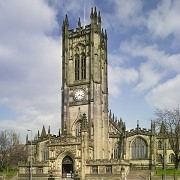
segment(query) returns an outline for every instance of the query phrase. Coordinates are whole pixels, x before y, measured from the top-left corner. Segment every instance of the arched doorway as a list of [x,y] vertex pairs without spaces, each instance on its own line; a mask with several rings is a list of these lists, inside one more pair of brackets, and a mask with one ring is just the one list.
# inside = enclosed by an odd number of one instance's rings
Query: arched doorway
[[65,156],[62,161],[62,175],[64,178],[68,177],[72,177],[73,175],[73,161],[71,157],[69,156]]

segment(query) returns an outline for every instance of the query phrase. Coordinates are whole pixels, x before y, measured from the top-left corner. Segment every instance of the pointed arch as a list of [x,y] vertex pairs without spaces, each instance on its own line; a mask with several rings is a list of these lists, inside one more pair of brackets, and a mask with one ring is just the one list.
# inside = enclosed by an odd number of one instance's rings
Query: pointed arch
[[81,56],[81,79],[85,80],[86,78],[86,58],[85,53],[82,53]]
[[172,152],[169,156],[169,161],[170,163],[174,163],[175,161],[175,157],[173,153]]
[[76,54],[75,57],[75,80],[80,80],[80,58],[78,54]]
[[69,156],[65,156],[62,161],[62,177],[65,178],[69,178],[73,177],[74,167],[73,168],[74,164],[72,158]]
[[158,149],[163,149],[163,145],[162,140],[159,140],[158,143]]
[[85,54],[86,50],[86,46],[82,43],[78,43],[74,48],[74,55],[75,53],[74,57],[75,75],[75,81],[81,80],[85,80],[86,78],[86,53]]
[[[62,175],[61,176],[65,178],[70,175],[70,173],[69,175],[70,171],[72,171],[71,173],[72,175],[75,170],[76,165],[75,164],[75,156],[71,150],[72,149],[67,149],[69,150],[61,151],[62,150],[57,151],[58,155],[56,162],[57,167],[58,165],[57,169],[61,172],[58,172]],[[67,168],[65,167],[63,165],[67,166],[64,164],[66,164],[64,160],[68,160],[68,159],[70,160],[69,164],[72,164],[73,167],[71,167],[73,168],[67,167],[68,172],[63,171],[66,169],[62,170],[64,169],[62,168]],[[53,166],[51,165],[55,166],[55,163],[54,165],[50,163],[50,166]],[[67,157],[69,158],[66,158]],[[67,163],[68,165],[68,162]]]
[[74,136],[79,137],[81,134],[81,115],[80,108],[77,115],[77,116],[71,127],[71,131]]
[[71,131],[74,129],[72,128],[76,125],[75,124],[79,123],[77,122],[80,121],[81,117],[81,113],[80,108],[79,108],[77,116],[71,127]]
[[136,137],[131,144],[131,158],[134,159],[146,159],[147,157],[148,152],[146,151],[148,150],[147,143],[142,137]]
[[74,169],[74,161],[72,157],[70,152],[66,152],[64,155],[64,158],[63,156],[61,163],[62,161],[61,165],[62,163],[62,177],[65,178],[71,178],[73,177]]
[[159,163],[163,163],[163,156],[160,154],[158,154],[157,159],[158,164]]
[[79,120],[76,124],[75,131],[76,135],[75,133],[76,137],[82,136],[81,135],[81,124]]
[[119,143],[116,143],[114,147],[113,154],[113,159],[120,159],[121,153],[121,148]]

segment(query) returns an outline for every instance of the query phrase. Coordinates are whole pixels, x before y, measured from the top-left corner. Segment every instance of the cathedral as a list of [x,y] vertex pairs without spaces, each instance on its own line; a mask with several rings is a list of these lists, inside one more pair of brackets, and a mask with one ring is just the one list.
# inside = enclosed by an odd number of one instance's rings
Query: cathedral
[[19,168],[18,179],[27,180],[31,174],[34,180],[49,179],[59,180],[62,179],[79,179],[83,180],[108,179],[126,179],[129,173],[133,169],[150,170],[158,167],[162,168],[166,156],[166,164],[173,167],[173,161],[174,157],[173,152],[169,147],[164,154],[163,147],[164,141],[168,144],[167,140],[162,140],[164,128],[163,123],[158,135],[155,131],[155,125],[152,121],[150,129],[140,128],[137,121],[137,127],[129,131],[126,130],[126,126],[122,119],[117,119],[108,107],[108,72],[107,43],[107,32],[102,27],[100,12],[96,12],[96,8],[91,10],[90,19],[90,25],[82,26],[79,18],[76,29],[70,29],[67,15],[62,23],[62,83],[61,94],[62,98],[61,109],[61,127],[58,135],[51,134],[50,127],[47,131],[43,125],[42,130],[33,141],[29,141],[27,136],[26,144],[29,154],[27,162],[19,162]]

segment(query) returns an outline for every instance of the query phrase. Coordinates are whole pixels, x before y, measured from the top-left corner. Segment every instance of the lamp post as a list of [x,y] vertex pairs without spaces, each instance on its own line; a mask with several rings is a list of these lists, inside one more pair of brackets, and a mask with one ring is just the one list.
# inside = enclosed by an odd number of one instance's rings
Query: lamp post
[[27,129],[27,131],[30,131],[31,133],[31,157],[30,170],[30,180],[32,180],[32,130]]
[[164,137],[164,141],[163,152],[163,161],[164,165],[163,169],[164,171],[163,176],[163,180],[166,180],[166,140]]

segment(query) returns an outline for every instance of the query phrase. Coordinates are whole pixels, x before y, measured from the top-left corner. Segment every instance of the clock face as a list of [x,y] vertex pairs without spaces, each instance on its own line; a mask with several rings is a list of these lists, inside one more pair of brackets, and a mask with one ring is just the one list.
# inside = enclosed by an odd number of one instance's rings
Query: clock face
[[85,95],[85,93],[83,89],[79,89],[75,91],[74,96],[75,100],[80,101],[82,101]]

